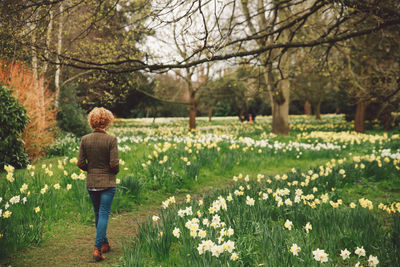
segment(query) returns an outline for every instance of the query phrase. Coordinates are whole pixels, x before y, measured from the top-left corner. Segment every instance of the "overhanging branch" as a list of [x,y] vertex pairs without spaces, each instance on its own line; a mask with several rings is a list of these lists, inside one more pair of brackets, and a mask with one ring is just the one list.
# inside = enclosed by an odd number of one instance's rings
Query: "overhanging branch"
[[[277,43],[268,45],[255,49],[251,50],[234,52],[221,55],[216,55],[206,58],[202,58],[184,63],[179,62],[170,64],[151,64],[138,60],[131,59],[120,61],[108,62],[104,63],[87,61],[74,58],[67,56],[62,56],[63,61],[61,64],[72,67],[85,70],[91,70],[89,69],[105,71],[112,73],[123,73],[139,71],[158,72],[164,72],[171,69],[179,69],[188,68],[208,62],[226,60],[234,58],[242,58],[250,56],[260,55],[269,51],[276,49],[284,49],[312,47],[325,44],[332,44],[371,33],[393,25],[400,25],[400,19],[394,19],[378,25],[374,27],[344,34],[328,38],[320,38],[307,42],[299,42]],[[53,64],[57,63],[48,59]],[[112,67],[119,67],[118,69]]]

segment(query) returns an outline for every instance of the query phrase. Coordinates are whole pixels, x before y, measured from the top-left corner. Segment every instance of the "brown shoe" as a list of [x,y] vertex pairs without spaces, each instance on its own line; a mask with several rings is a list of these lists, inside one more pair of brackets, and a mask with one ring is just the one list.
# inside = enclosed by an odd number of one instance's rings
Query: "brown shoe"
[[97,262],[104,260],[105,258],[102,254],[100,250],[98,248],[94,248],[93,257],[93,259]]
[[101,251],[102,253],[106,253],[110,251],[111,249],[110,245],[108,244],[110,243],[104,243],[102,246]]

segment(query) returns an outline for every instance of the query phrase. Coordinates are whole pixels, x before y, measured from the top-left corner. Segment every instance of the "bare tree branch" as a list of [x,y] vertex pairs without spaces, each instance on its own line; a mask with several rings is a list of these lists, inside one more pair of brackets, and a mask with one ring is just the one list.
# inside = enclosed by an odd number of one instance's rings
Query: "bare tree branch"
[[[209,58],[203,58],[186,63],[160,64],[148,64],[140,60],[132,59],[104,63],[87,61],[64,55],[61,56],[63,65],[81,69],[89,70],[90,69],[107,71],[111,73],[123,73],[144,70],[152,72],[164,72],[171,69],[181,69],[191,67],[202,64],[206,62],[225,60],[235,58],[242,58],[250,56],[259,55],[272,50],[286,48],[286,49],[312,47],[324,44],[331,44],[347,40],[352,38],[361,36],[395,25],[400,25],[400,17],[399,19],[391,20],[373,27],[343,34],[328,38],[318,38],[314,40],[299,42],[277,43],[264,46],[256,49],[245,51],[241,51],[219,55],[215,55]],[[48,57],[49,62],[53,64],[57,64]],[[113,68],[111,67],[119,67],[118,69]]]

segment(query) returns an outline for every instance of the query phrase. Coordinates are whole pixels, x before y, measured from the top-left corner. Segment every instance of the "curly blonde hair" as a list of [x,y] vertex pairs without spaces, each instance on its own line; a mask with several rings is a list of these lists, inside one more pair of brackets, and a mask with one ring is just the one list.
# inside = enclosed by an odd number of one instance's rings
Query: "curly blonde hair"
[[89,113],[88,117],[88,121],[91,128],[95,130],[102,129],[106,129],[114,120],[114,115],[108,110],[104,108],[100,107],[96,107]]

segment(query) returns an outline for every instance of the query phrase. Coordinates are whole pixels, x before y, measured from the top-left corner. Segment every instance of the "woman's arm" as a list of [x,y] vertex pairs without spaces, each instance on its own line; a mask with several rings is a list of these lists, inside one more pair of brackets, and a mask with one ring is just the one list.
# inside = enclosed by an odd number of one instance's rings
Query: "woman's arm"
[[114,137],[111,144],[110,153],[110,164],[111,172],[115,174],[117,174],[119,171],[119,165],[118,146],[118,142],[116,137]]
[[86,155],[83,143],[83,140],[81,140],[79,152],[79,155],[77,165],[79,168],[87,172],[88,168],[86,160]]

